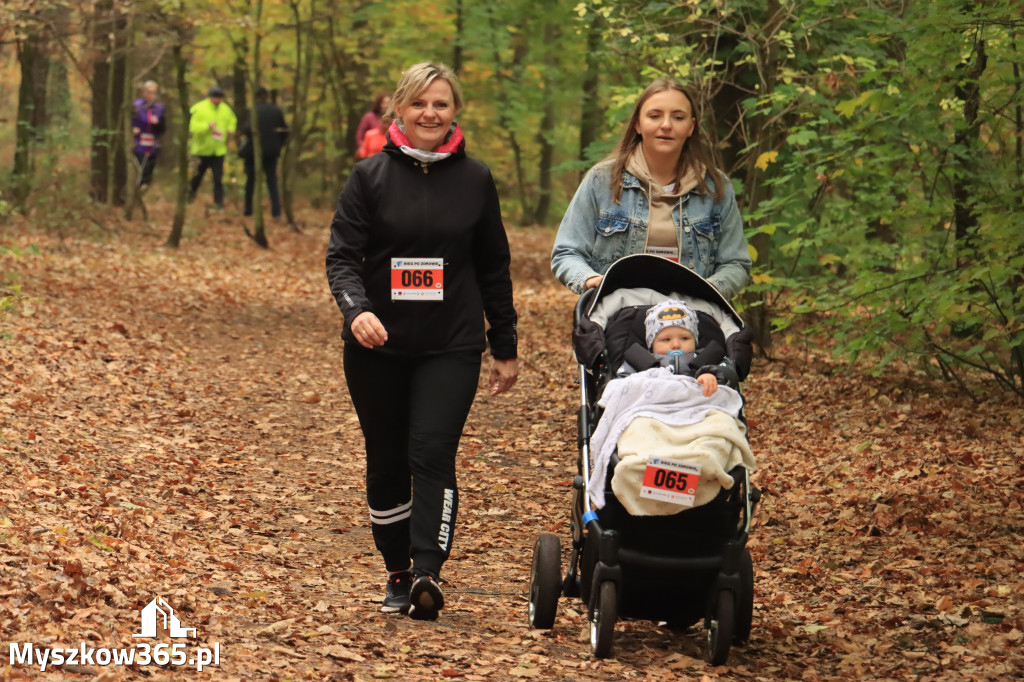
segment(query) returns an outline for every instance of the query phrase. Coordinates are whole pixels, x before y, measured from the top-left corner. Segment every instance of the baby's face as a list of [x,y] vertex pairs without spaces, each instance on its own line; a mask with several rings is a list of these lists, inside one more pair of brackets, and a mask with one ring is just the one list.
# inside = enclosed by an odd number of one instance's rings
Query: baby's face
[[651,351],[655,354],[663,355],[668,353],[673,350],[681,350],[687,353],[693,353],[696,348],[696,342],[691,332],[681,327],[675,326],[663,328],[653,340]]

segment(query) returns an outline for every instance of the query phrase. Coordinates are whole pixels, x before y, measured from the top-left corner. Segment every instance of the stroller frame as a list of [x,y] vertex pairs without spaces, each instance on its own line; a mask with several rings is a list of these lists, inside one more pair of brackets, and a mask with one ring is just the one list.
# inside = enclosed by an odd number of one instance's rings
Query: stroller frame
[[[707,659],[715,666],[726,662],[731,644],[745,642],[750,634],[753,605],[753,574],[751,556],[746,547],[753,513],[760,495],[751,485],[747,468],[740,466],[730,472],[737,484],[707,505],[729,505],[725,517],[733,532],[721,542],[684,556],[625,547],[619,530],[605,527],[598,512],[592,509],[588,481],[591,464],[590,442],[600,411],[592,397],[596,396],[599,382],[615,369],[608,367],[606,356],[591,365],[578,361],[580,396],[577,418],[578,473],[574,478],[571,516],[572,544],[567,572],[561,576],[559,536],[546,532],[536,540],[532,567],[529,619],[534,628],[552,628],[559,596],[581,597],[587,605],[592,655],[601,659],[611,654],[615,622],[621,613],[682,625],[692,625],[703,617],[707,631]],[[605,293],[630,286],[645,286],[667,294],[680,290],[679,282],[684,280],[689,294],[717,303],[743,327],[738,314],[712,285],[688,268],[655,256],[635,255],[618,260],[608,270],[600,287],[583,293],[574,309],[574,329]],[[706,586],[704,602],[680,613],[659,613],[658,608],[631,605],[628,599],[630,573],[635,583],[638,570],[681,580],[690,576]],[[734,527],[731,509],[737,509]]]

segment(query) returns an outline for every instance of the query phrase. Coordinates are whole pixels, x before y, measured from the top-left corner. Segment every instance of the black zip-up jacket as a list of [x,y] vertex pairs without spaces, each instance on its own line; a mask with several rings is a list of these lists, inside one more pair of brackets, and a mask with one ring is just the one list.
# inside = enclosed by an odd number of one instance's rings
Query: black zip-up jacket
[[[486,332],[492,356],[503,360],[517,357],[516,314],[509,268],[510,254],[495,184],[487,166],[466,156],[462,144],[451,156],[428,165],[410,157],[389,141],[383,152],[357,163],[341,193],[333,220],[325,265],[330,288],[345,319],[342,337],[346,342],[358,343],[352,333],[350,324],[359,313],[371,311],[381,320],[389,340],[375,351],[412,355],[486,348],[484,314],[490,327]],[[392,300],[391,273],[392,259],[443,258],[443,301]]]
[[[272,156],[279,156],[288,137],[288,131],[282,110],[275,104],[265,101],[256,103],[257,119],[257,127],[260,137],[261,155],[265,157]],[[246,138],[239,150],[239,156],[244,159],[253,159],[252,130],[252,118],[250,113],[239,129],[239,135]]]

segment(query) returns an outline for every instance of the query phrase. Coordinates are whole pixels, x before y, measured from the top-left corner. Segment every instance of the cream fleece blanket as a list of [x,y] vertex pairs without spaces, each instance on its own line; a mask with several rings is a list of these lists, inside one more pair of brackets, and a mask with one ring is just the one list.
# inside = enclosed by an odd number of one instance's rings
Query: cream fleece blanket
[[616,497],[629,513],[636,516],[651,516],[675,514],[689,507],[670,502],[640,497],[640,490],[649,456],[669,458],[700,466],[700,477],[692,507],[700,506],[712,500],[722,488],[731,489],[736,481],[727,472],[740,464],[751,470],[756,470],[756,462],[745,436],[745,428],[742,422],[723,412],[713,411],[696,424],[672,426],[648,417],[638,417],[631,422],[618,439],[618,454],[621,460],[615,469],[611,484]]
[[684,375],[676,376],[668,368],[658,367],[608,382],[599,403],[605,410],[590,440],[592,469],[588,484],[591,498],[595,508],[600,509],[604,506],[604,489],[608,464],[623,431],[638,417],[648,417],[672,426],[680,426],[699,423],[709,414],[715,412],[727,413],[731,417],[737,417],[742,406],[742,400],[738,393],[729,387],[721,386],[709,397],[703,396],[701,387],[694,378]]

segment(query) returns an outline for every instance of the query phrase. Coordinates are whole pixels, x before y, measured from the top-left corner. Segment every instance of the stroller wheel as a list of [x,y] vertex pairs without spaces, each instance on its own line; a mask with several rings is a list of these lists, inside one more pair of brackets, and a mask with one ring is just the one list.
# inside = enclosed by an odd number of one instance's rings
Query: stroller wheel
[[752,558],[749,549],[744,548],[741,555],[739,568],[740,586],[740,593],[736,601],[736,608],[735,631],[733,637],[733,642],[739,644],[747,642],[752,628],[754,591]]
[[529,611],[529,623],[532,628],[548,629],[553,626],[557,609],[558,599],[562,590],[560,559],[560,542],[558,536],[550,533],[541,534],[535,543],[531,575]]
[[610,581],[601,582],[599,592],[596,596],[597,602],[596,606],[593,610],[593,616],[590,622],[592,655],[597,658],[606,658],[611,655],[614,632],[614,627],[617,617],[617,598],[615,582]]
[[734,595],[730,590],[721,590],[718,594],[714,620],[710,622],[708,630],[708,644],[707,659],[711,665],[716,666],[724,664],[727,659],[733,634],[736,611]]

